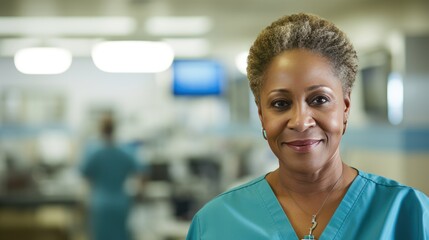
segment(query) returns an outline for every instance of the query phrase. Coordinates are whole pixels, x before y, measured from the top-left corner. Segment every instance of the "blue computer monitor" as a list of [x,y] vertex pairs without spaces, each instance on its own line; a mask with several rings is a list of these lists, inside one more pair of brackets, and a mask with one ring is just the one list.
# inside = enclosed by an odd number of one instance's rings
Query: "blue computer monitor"
[[222,94],[224,89],[224,70],[222,66],[218,61],[212,60],[175,60],[173,63],[173,94],[177,96],[195,96],[218,95]]

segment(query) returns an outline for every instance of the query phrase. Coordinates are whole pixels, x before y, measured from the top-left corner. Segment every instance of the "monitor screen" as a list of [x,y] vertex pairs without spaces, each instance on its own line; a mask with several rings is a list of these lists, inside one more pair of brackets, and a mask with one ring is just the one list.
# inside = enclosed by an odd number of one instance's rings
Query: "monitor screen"
[[360,64],[361,68],[359,72],[362,89],[363,105],[363,109],[368,117],[373,121],[380,122],[386,122],[388,119],[388,101],[387,103],[388,78],[391,71],[391,57],[389,53],[384,50],[377,50],[372,52],[364,53],[360,58]]
[[174,95],[191,96],[220,95],[223,91],[224,73],[223,68],[220,63],[214,60],[176,60],[173,64],[173,91]]
[[371,119],[376,120],[387,120],[387,84],[388,76],[389,72],[387,71],[386,67],[382,66],[369,66],[371,67],[366,67],[361,70],[361,77],[363,89],[363,106],[365,111]]

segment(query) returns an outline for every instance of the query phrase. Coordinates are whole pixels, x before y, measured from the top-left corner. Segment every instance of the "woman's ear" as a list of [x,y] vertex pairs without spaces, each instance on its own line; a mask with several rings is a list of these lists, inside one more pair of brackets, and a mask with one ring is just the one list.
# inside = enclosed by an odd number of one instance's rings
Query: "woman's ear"
[[345,94],[344,97],[344,118],[343,116],[344,121],[348,121],[347,120],[349,116],[351,104],[351,89],[348,89]]
[[348,119],[350,111],[351,103],[351,92],[350,90],[346,92],[344,98],[344,104],[343,121],[343,136],[346,131],[348,123]]
[[258,113],[259,118],[262,126],[263,128],[263,117],[262,110],[260,104],[257,103]]
[[269,140],[267,139],[267,135],[264,125],[262,110],[259,104],[257,104],[258,110],[258,114],[261,124],[262,130],[261,128],[262,132],[262,135],[265,140]]

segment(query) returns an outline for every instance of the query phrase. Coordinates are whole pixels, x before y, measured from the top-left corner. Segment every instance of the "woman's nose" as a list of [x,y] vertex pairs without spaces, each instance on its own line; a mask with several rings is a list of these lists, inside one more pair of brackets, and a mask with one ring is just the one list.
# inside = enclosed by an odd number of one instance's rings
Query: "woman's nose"
[[294,105],[290,111],[289,112],[290,115],[288,120],[287,127],[294,130],[299,132],[303,132],[312,127],[316,125],[315,121],[310,110],[305,106],[298,105]]

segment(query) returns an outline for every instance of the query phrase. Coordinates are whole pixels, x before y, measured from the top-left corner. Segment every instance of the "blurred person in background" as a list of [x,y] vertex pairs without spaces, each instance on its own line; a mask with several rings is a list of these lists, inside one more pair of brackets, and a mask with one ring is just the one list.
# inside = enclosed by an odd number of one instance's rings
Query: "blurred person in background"
[[84,158],[80,166],[80,170],[84,177],[89,181],[91,189],[90,210],[89,208],[90,222],[90,235],[92,240],[127,240],[132,239],[127,223],[130,209],[132,205],[132,197],[127,192],[124,185],[129,178],[133,176],[138,178],[141,172],[142,167],[133,156],[118,145],[114,140],[115,122],[112,116],[108,115],[101,119],[99,131],[101,135],[101,142],[96,146],[86,150]]
[[254,95],[262,127],[262,134],[278,161],[280,166],[275,170],[220,195],[204,206],[194,217],[186,239],[211,239],[215,240],[258,239],[429,239],[429,198],[420,191],[383,177],[364,172],[346,165],[341,159],[339,147],[342,137],[346,130],[351,104],[351,91],[358,69],[356,52],[345,34],[332,23],[315,15],[301,13],[282,17],[274,22],[260,33],[250,49],[247,71],[251,89]]

